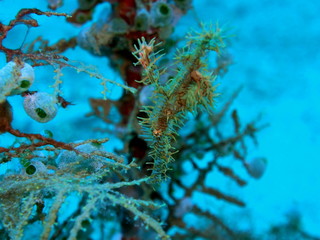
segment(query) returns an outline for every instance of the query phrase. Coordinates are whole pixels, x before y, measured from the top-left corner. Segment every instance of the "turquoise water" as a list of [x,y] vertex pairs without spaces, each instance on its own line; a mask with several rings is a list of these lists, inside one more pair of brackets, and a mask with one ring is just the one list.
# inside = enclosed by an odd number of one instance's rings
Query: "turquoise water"
[[[235,228],[249,230],[257,234],[265,232],[273,225],[285,223],[288,214],[301,214],[301,227],[304,232],[320,237],[320,176],[319,172],[320,120],[320,55],[319,51],[320,33],[319,2],[315,0],[307,1],[298,0],[288,1],[226,1],[196,0],[192,11],[180,19],[175,30],[174,36],[183,36],[189,28],[197,26],[197,20],[205,22],[218,22],[229,27],[234,35],[230,49],[234,63],[223,78],[218,79],[220,96],[217,105],[219,109],[219,100],[222,104],[238,86],[243,86],[243,90],[233,105],[237,110],[243,122],[249,122],[261,112],[263,121],[271,125],[258,134],[259,147],[251,147],[248,158],[263,156],[269,160],[264,177],[258,180],[250,180],[248,186],[240,189],[226,183],[220,182],[220,178],[213,174],[206,180],[221,189],[227,189],[247,202],[246,209],[239,209],[203,196],[195,196],[204,206],[215,209]],[[104,128],[106,124],[96,119],[88,119],[83,116],[90,111],[87,98],[101,98],[102,88],[99,81],[84,74],[78,74],[72,70],[64,70],[62,93],[65,98],[76,104],[66,109],[60,109],[55,119],[45,125],[34,121],[27,116],[22,107],[22,99],[18,96],[11,97],[10,102],[14,110],[13,127],[25,132],[39,132],[50,128],[56,139],[67,142],[84,139],[105,137],[104,133],[92,131],[93,128]],[[11,48],[19,48],[23,42],[25,35],[27,44],[41,34],[52,43],[62,38],[68,38],[78,34],[82,27],[66,23],[63,17],[37,17],[41,27],[31,29],[27,34],[27,27],[19,26],[13,30],[3,44]],[[119,74],[108,66],[109,60],[102,57],[96,57],[78,47],[67,51],[63,54],[70,59],[94,65],[98,68],[100,73],[110,79],[123,82]],[[11,20],[19,9],[35,7],[42,10],[47,10],[47,2],[38,0],[30,1],[16,1],[2,0],[0,4],[0,21],[6,23]],[[54,91],[47,87],[54,83],[51,67],[38,67],[36,71],[36,81],[32,89]],[[118,87],[110,85],[110,91],[107,96],[111,100],[117,100],[123,91]],[[59,12],[71,13],[77,5],[75,1],[65,1]],[[0,138],[0,146],[9,146],[14,138],[8,134],[2,134]],[[111,151],[122,142],[111,135],[111,140],[105,147]],[[0,53],[0,65],[5,66],[5,55]]]

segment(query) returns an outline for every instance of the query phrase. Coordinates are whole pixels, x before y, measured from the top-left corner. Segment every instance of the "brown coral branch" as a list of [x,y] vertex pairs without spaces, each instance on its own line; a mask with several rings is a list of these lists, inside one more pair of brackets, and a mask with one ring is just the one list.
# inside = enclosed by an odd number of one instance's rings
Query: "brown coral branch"
[[[70,145],[65,143],[54,140],[55,139],[45,137],[39,134],[37,134],[23,133],[18,130],[17,130],[10,127],[6,129],[6,133],[7,132],[17,137],[23,137],[28,139],[33,142],[32,144],[28,145],[21,145],[20,147],[12,148],[0,148],[0,153],[9,152],[11,151],[20,152],[27,149],[32,149],[43,146],[47,145],[51,145],[57,148],[61,148],[62,149],[76,151],[73,146]],[[34,142],[32,141],[37,140],[42,141],[40,142]]]
[[246,204],[242,201],[232,196],[227,195],[223,193],[218,190],[211,187],[204,187],[200,190],[203,192],[216,197],[216,198],[224,200],[228,202],[232,203],[241,207],[245,207]]
[[[48,52],[53,52],[56,54],[61,53],[65,51],[70,48],[73,48],[77,46],[77,42],[76,37],[73,37],[69,39],[62,39],[60,40],[56,43],[50,46],[49,45],[49,41],[42,38],[42,36],[40,36],[35,39],[35,40],[31,42],[27,48],[26,52],[30,53],[35,52],[33,53]],[[40,45],[41,46],[37,49],[41,49],[41,51],[39,50],[35,50],[35,46],[38,42]]]
[[246,181],[242,179],[234,173],[234,172],[231,168],[220,166],[222,165],[216,164],[217,169],[225,175],[229,177],[235,181],[236,181],[236,183],[240,186],[244,186],[248,183]]
[[[7,25],[0,23],[0,33],[1,31],[0,40],[0,51],[4,52],[6,55],[6,59],[9,63],[14,57],[14,56],[18,56],[21,58],[27,58],[34,59],[34,55],[32,54],[25,54],[20,50],[22,49],[11,49],[4,47],[2,43],[5,38],[6,38],[9,31],[14,27],[19,24],[23,24],[27,26],[28,27],[37,27],[39,26],[38,21],[28,16],[29,14],[44,15],[49,17],[52,16],[60,16],[69,17],[68,15],[64,13],[48,12],[44,12],[35,8],[31,8],[33,9],[21,9],[16,16],[15,19],[11,20],[8,25]],[[39,56],[44,56],[43,54]]]
[[198,215],[203,216],[211,220],[222,228],[225,232],[229,234],[229,235],[234,237],[235,234],[234,233],[225,223],[212,213],[207,211],[205,211],[201,209],[196,206],[194,206],[192,210],[194,212]]

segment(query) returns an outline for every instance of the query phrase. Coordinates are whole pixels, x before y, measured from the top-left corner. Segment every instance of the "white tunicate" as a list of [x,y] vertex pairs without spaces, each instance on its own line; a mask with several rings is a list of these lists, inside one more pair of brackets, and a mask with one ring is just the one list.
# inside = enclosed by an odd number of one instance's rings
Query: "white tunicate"
[[257,179],[261,178],[264,173],[266,169],[267,163],[267,159],[265,158],[259,157],[261,158],[254,158],[250,161],[245,163],[245,166],[248,172],[252,177]]
[[138,10],[135,19],[135,29],[139,31],[145,31],[149,28],[150,16],[149,12],[145,9],[143,8]]
[[47,168],[45,164],[39,159],[36,158],[31,160],[29,165],[21,170],[21,174],[26,175],[46,174],[48,174],[49,173]]
[[[59,169],[68,169],[68,170],[73,172],[86,171],[94,171],[98,170],[102,167],[102,163],[99,161],[103,159],[101,158],[103,157],[97,157],[88,159],[80,155],[73,151],[71,151],[63,150],[59,155],[56,160],[57,165]],[[89,154],[95,151],[101,151],[103,150],[103,146],[99,144],[95,143],[87,143],[76,147],[75,149],[83,153]]]
[[85,26],[80,32],[77,37],[77,41],[78,45],[84,49],[91,51],[93,51],[94,47],[95,45],[96,47],[97,43],[96,39],[92,37],[93,32],[90,26]]
[[33,94],[29,94],[24,97],[24,101],[23,105],[26,112],[31,118],[39,122],[44,123],[45,123],[51,120],[56,116],[58,109],[57,103],[57,99],[53,96],[45,92],[37,92]]
[[156,2],[152,4],[151,11],[152,23],[154,27],[164,27],[168,25],[172,22],[173,18],[173,12],[172,8],[169,4],[162,2]]
[[33,83],[35,77],[34,70],[32,66],[26,63],[19,64],[17,65],[14,61],[10,61],[1,69],[0,70],[0,102],[4,101],[5,97],[20,94],[28,90]]
[[129,27],[129,26],[124,19],[120,18],[115,18],[110,21],[108,30],[113,33],[116,34],[124,34],[128,31]]

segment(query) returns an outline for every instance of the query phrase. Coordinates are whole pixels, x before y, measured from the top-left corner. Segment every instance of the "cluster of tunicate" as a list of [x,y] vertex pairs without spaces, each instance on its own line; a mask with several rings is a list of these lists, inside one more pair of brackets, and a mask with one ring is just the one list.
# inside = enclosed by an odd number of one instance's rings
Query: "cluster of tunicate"
[[28,64],[23,62],[20,64],[15,63],[14,61],[10,61],[1,69],[0,70],[0,102],[3,102],[6,98],[7,96],[11,96],[20,94],[28,90],[31,85],[33,84],[35,76],[34,73],[33,67]]
[[[92,23],[91,25],[87,25],[83,27],[77,37],[77,42],[80,47],[87,50],[92,53],[97,55],[101,55],[100,49],[102,45],[107,45],[109,41],[113,38],[113,34],[110,30],[117,27],[119,25],[119,21],[115,21],[112,25],[106,25],[106,23],[109,19],[110,11],[110,7],[106,6],[101,12],[99,16],[99,21]],[[127,30],[122,30],[126,28],[125,23],[124,26],[120,26],[120,31],[125,31]]]
[[[134,3],[114,3],[116,7],[110,7],[112,4],[106,4],[98,16],[98,19],[90,25],[86,25],[80,32],[77,38],[79,46],[95,54],[102,55],[105,50],[108,52],[115,52],[119,49],[114,44],[122,40],[122,46],[130,46],[130,43],[123,42],[135,40],[140,37],[148,35],[153,36],[157,35],[161,39],[165,39],[169,37],[173,30],[173,25],[176,21],[174,19],[178,18],[177,13],[182,11],[176,11],[181,4],[168,3],[161,1],[154,1],[151,6],[142,4],[137,5]],[[79,4],[85,2],[84,0],[79,2]],[[88,1],[94,5],[93,1]]]
[[83,28],[78,35],[77,38],[78,45],[84,49],[85,49],[91,52],[94,52],[94,47],[98,45],[97,42],[97,40],[93,37],[90,36],[92,35],[91,28],[88,26],[87,26]]
[[[64,169],[69,171],[76,172],[84,171],[93,172],[99,170],[102,166],[102,165],[101,161],[102,157],[92,157],[89,159],[84,157],[73,151],[71,151],[63,150],[59,155],[56,160],[56,163],[59,169]],[[94,152],[95,151],[103,151],[103,148],[104,149],[102,145],[97,143],[87,143],[76,147],[75,149],[85,154],[90,154]]]
[[151,9],[152,23],[154,27],[164,27],[170,24],[173,18],[173,11],[172,7],[168,4],[163,2],[157,2],[152,5]]
[[108,31],[109,31],[115,34],[124,34],[128,31],[129,27],[129,25],[121,18],[113,18],[109,23]]
[[150,16],[149,12],[144,8],[142,8],[137,11],[135,19],[135,26],[136,30],[141,31],[145,31],[149,28]]
[[0,71],[0,103],[6,101],[7,97],[20,94],[24,96],[24,101],[23,105],[26,112],[31,118],[39,122],[43,123],[47,122],[51,120],[56,116],[58,108],[57,102],[57,98],[45,92],[27,92],[33,83],[35,78],[34,70],[32,66],[25,62],[21,62],[9,61]]
[[27,175],[44,174],[48,174],[49,172],[45,164],[39,159],[33,159],[21,170],[22,172],[22,174]]

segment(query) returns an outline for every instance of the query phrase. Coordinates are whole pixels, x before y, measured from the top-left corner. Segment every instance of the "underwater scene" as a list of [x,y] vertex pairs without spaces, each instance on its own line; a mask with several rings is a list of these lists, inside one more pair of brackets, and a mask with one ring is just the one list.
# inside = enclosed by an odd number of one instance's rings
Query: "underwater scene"
[[0,240],[217,240],[320,240],[320,17],[320,2],[316,0],[222,1],[208,0],[0,0]]

